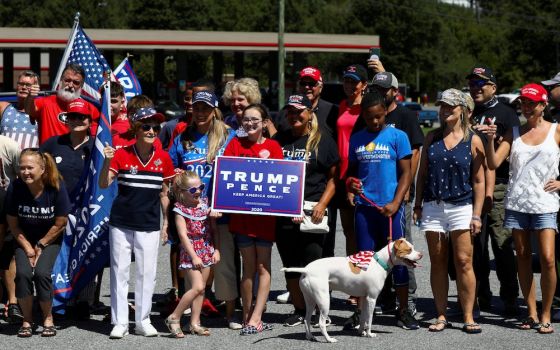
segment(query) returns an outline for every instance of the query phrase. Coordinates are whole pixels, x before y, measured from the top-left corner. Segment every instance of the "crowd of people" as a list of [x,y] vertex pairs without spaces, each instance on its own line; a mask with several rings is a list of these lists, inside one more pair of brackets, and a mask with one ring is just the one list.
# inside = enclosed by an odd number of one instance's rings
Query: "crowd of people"
[[[382,249],[388,240],[403,237],[412,242],[411,226],[416,223],[426,238],[431,263],[430,278],[436,318],[427,330],[438,333],[449,327],[448,291],[450,278],[456,280],[464,333],[473,334],[483,332],[477,320],[479,312],[494,308],[489,282],[489,241],[494,252],[504,316],[520,316],[520,328],[544,334],[553,333],[553,300],[560,295],[557,285],[558,234],[560,137],[560,73],[550,80],[524,85],[517,100],[524,123],[512,108],[496,100],[497,79],[490,67],[477,66],[465,76],[469,91],[446,89],[438,100],[440,126],[424,134],[414,112],[397,103],[400,89],[396,75],[386,71],[379,59],[369,59],[367,65],[349,64],[341,76],[346,97],[337,106],[320,98],[324,80],[318,67],[304,67],[299,73],[297,88],[275,117],[263,106],[258,81],[249,77],[227,82],[222,99],[231,112],[223,114],[213,81],[202,79],[186,87],[184,118],[166,121],[147,96],[136,96],[127,102],[121,85],[111,82],[112,144],[103,145],[104,160],[98,184],[103,189],[116,181],[119,190],[111,208],[109,222],[111,339],[121,339],[129,333],[129,310],[134,309],[135,334],[150,337],[159,335],[150,320],[157,270],[158,249],[162,241],[170,243],[171,287],[166,300],[170,305],[165,322],[173,338],[183,338],[185,332],[202,336],[211,335],[200,317],[204,308],[216,312],[214,303],[223,303],[226,326],[246,336],[269,330],[274,326],[263,321],[271,285],[271,253],[275,242],[284,267],[302,267],[320,258],[333,256],[337,218],[341,219],[346,255]],[[0,204],[0,275],[5,288],[6,319],[21,324],[16,336],[29,338],[35,333],[32,308],[35,292],[42,314],[42,337],[57,335],[52,312],[53,287],[51,274],[81,175],[94,149],[99,110],[80,97],[86,74],[82,67],[72,63],[65,68],[55,95],[40,98],[38,75],[27,70],[18,77],[16,103],[0,102]],[[224,156],[305,161],[304,217],[287,218],[249,214],[227,214],[210,210],[215,158]],[[397,326],[411,331],[421,328],[416,318],[416,280],[413,269],[396,265],[389,276],[377,302],[376,313],[394,314]],[[306,311],[298,273],[285,272],[286,290],[277,301],[292,303],[294,310],[282,324],[291,327],[303,324]],[[89,309],[98,304],[102,272],[68,305],[87,318]],[[542,306],[539,313],[532,262],[534,248],[538,248]],[[344,325],[345,330],[358,328],[360,314],[357,306],[364,295],[347,296],[356,310]],[[133,309],[127,299],[132,255],[136,266]],[[301,231],[303,221],[329,224],[321,233]],[[528,313],[521,318],[518,301],[520,288]],[[183,315],[190,308],[190,324],[181,326]]]

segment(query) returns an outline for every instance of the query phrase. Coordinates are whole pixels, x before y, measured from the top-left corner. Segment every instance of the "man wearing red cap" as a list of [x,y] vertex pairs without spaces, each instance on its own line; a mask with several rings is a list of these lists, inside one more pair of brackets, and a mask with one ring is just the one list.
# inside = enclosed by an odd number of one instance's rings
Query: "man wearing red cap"
[[[69,64],[63,71],[61,80],[57,89],[57,94],[43,98],[36,99],[40,89],[38,84],[32,85],[29,94],[25,100],[25,110],[32,120],[38,122],[39,130],[39,144],[43,143],[49,138],[53,136],[65,134],[70,131],[63,118],[70,102],[80,97],[85,77],[85,71],[80,65],[74,64]],[[99,118],[99,113],[96,108],[90,106],[92,120],[95,121]],[[91,125],[92,132],[95,132],[97,124],[96,122]]]
[[[320,70],[314,67],[305,67],[299,72],[298,89],[299,93],[306,95],[311,102],[313,107],[313,110],[317,116],[320,127],[332,137],[335,139],[336,129],[336,122],[338,115],[338,107],[335,105],[320,98],[323,87],[323,82]],[[283,131],[289,129],[290,127],[287,121],[285,111],[282,111],[277,119],[276,124],[278,131]]]
[[[518,311],[516,300],[519,294],[512,243],[512,231],[503,227],[504,206],[503,200],[509,178],[509,164],[506,160],[500,167],[495,170],[495,185],[493,190],[490,183],[486,187],[487,194],[483,212],[488,214],[481,234],[477,236],[481,239],[480,244],[475,244],[473,259],[478,288],[477,293],[479,307],[486,311],[491,309],[491,299],[492,295],[489,285],[489,278],[490,270],[487,237],[490,237],[496,263],[496,273],[500,283],[500,297],[504,303],[506,315],[516,315]],[[521,124],[514,110],[508,106],[498,101],[496,95],[497,87],[496,78],[491,68],[484,66],[475,66],[466,78],[468,80],[469,92],[475,103],[472,119],[474,127],[492,122],[498,127],[494,145],[497,149],[507,131],[513,127]]]

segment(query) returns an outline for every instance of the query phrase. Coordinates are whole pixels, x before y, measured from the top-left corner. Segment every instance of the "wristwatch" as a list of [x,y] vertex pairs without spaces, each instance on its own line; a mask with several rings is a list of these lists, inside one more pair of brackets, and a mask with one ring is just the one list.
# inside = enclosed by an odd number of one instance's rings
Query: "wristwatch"
[[41,248],[39,249],[44,250],[46,247],[46,245],[42,244],[39,240],[36,244],[36,247]]

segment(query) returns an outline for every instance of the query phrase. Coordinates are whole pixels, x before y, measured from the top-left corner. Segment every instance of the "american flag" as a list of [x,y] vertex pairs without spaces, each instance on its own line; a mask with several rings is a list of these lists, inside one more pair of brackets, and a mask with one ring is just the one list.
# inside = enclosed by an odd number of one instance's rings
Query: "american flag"
[[23,112],[19,111],[12,105],[8,105],[5,110],[0,122],[0,134],[8,137],[16,141],[20,145],[20,149],[38,147],[38,132],[37,125],[31,123],[28,115]]
[[[69,42],[70,50],[68,55],[65,53],[66,60],[62,60],[60,69],[64,69],[68,64],[73,63],[81,65],[84,69],[86,74],[85,83],[82,90],[82,94],[94,100],[99,101],[101,97],[99,93],[99,90],[104,80],[103,77],[104,72],[110,69],[106,59],[99,52],[89,37],[85,33],[81,26],[78,23]],[[55,89],[61,78],[58,76],[53,86]]]

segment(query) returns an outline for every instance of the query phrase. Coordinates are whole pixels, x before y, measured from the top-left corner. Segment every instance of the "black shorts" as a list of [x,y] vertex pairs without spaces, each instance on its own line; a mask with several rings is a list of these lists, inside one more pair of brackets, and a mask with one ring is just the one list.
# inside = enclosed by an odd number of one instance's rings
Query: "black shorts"
[[17,244],[14,239],[9,239],[11,240],[4,241],[3,247],[0,251],[0,270],[8,270],[13,257],[14,257],[15,249]]

